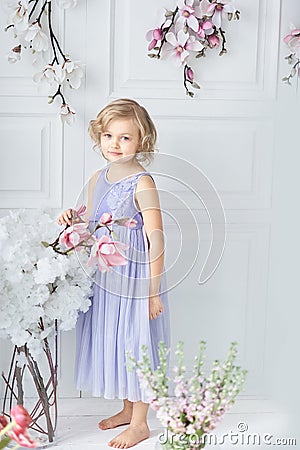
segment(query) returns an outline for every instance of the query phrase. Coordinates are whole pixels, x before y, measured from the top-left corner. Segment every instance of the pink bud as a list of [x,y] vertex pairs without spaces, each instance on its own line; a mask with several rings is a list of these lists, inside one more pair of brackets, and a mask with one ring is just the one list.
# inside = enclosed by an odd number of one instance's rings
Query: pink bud
[[192,67],[188,67],[187,71],[186,72],[187,78],[191,81],[195,80],[194,79],[194,73],[192,69],[190,68]]
[[213,34],[213,35],[208,36],[208,40],[210,45],[210,47],[214,47],[219,46],[220,41],[219,37]]
[[8,422],[6,418],[4,417],[6,416],[1,415],[0,418],[0,431],[4,429],[8,424]]
[[112,216],[110,213],[103,213],[101,217],[99,222],[104,225],[111,225],[113,223]]
[[157,40],[155,39],[153,39],[148,46],[148,50],[150,51],[151,50],[156,46],[157,42]]
[[134,228],[136,226],[137,222],[135,219],[129,219],[124,223],[124,227],[125,226],[129,228]]
[[155,29],[153,31],[153,38],[157,40],[158,41],[162,39],[163,35],[162,30],[159,28]]

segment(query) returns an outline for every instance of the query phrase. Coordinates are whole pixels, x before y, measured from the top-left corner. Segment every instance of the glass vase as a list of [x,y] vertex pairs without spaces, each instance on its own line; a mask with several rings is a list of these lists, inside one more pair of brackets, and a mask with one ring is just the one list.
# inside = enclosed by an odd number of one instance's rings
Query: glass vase
[[[29,429],[30,434],[38,443],[38,448],[47,448],[53,445],[55,441],[55,434],[57,426],[57,382],[58,360],[58,337],[57,322],[55,322],[54,336],[50,346],[48,338],[43,339],[43,355],[38,361],[34,359],[26,345],[21,347],[15,346],[13,352],[7,377],[2,372],[2,377],[6,386],[5,388],[2,411],[9,421],[10,415],[10,411],[15,404],[23,405],[29,413],[32,419]],[[35,392],[34,399],[25,397],[24,392],[24,379],[25,375],[31,380],[33,388]]]

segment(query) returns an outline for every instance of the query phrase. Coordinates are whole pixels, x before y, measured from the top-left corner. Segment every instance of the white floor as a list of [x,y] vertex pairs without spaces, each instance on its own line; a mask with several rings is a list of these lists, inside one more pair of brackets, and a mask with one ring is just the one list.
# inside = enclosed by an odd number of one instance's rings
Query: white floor
[[[295,436],[288,435],[286,431],[288,427],[287,420],[284,416],[267,402],[250,399],[244,399],[237,402],[230,411],[225,415],[223,420],[214,431],[217,439],[217,445],[207,444],[206,448],[213,449],[234,450],[258,448],[266,450],[279,445],[275,443],[275,438],[295,438]],[[54,450],[77,450],[112,449],[106,443],[127,427],[123,426],[116,429],[103,431],[97,428],[98,421],[119,411],[123,402],[119,400],[108,400],[96,398],[77,399],[59,399],[59,419],[55,442],[50,448]],[[164,429],[156,418],[154,410],[149,409],[148,420],[151,431],[150,438],[136,445],[136,450],[146,450],[158,448],[157,444],[159,435],[164,433]],[[253,445],[253,437],[250,437],[250,445],[246,440],[250,434],[258,434],[261,440],[260,444]],[[225,437],[225,443],[221,444],[222,433],[236,433],[236,438]],[[287,445],[281,444],[281,448],[300,449],[300,441],[295,445]],[[262,441],[265,433],[274,435],[267,444]],[[247,431],[239,430],[241,426],[247,427]],[[247,425],[239,425],[240,422]]]

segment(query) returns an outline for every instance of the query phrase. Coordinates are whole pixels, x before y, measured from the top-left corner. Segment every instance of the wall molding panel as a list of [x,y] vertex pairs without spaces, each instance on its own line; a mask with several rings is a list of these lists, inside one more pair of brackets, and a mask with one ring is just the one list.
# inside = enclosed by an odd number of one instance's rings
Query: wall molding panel
[[39,117],[29,114],[20,115],[8,116],[0,115],[0,133],[1,141],[10,143],[10,150],[5,146],[1,146],[0,153],[2,162],[0,170],[0,200],[2,208],[35,208],[45,206],[55,208],[61,207],[62,191],[62,132],[60,122],[57,118]]
[[[210,367],[214,358],[224,359],[231,341],[238,341],[238,363],[249,370],[245,394],[251,396],[264,398],[264,368],[267,307],[268,268],[270,255],[269,243],[270,224],[227,224],[227,236],[225,249],[220,266],[211,278],[203,285],[198,285],[197,280],[209,247],[211,236],[208,231],[208,227],[198,222],[201,237],[199,257],[189,276],[173,290],[169,291],[169,300],[172,307],[172,338],[173,346],[171,354],[171,365],[176,361],[174,353],[176,343],[180,340],[185,341],[185,361],[189,375],[193,366],[193,360],[198,348],[198,344],[202,338],[207,341],[207,350],[206,367]],[[178,238],[175,224],[168,224],[168,242],[166,259],[167,267],[176,256]],[[186,246],[190,248],[191,255],[195,245],[194,234],[187,223],[182,227],[186,237]],[[179,272],[181,263],[179,257],[177,264]],[[212,339],[217,334],[220,339]],[[195,329],[195,333],[190,332]]]
[[[158,127],[159,143],[159,150],[163,153],[177,156],[181,158],[186,157],[188,161],[201,161],[198,166],[215,187],[220,196],[225,209],[233,210],[262,209],[271,208],[272,176],[273,158],[274,124],[271,118],[228,117],[218,118],[189,117],[179,116],[163,117],[153,116]],[[203,208],[194,194],[179,183],[157,176],[158,185],[161,189],[175,193],[194,209]],[[168,206],[172,209],[180,208],[175,200],[169,199]],[[192,181],[197,185],[197,180]]]

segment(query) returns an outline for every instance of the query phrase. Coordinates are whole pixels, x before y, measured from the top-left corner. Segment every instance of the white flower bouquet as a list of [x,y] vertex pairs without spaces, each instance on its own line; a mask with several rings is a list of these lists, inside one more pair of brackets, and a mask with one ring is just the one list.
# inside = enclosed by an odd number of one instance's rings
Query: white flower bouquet
[[[58,253],[50,246],[46,247],[41,244],[42,240],[52,242],[58,233],[59,227],[55,223],[55,218],[44,210],[18,210],[0,219],[0,262],[2,270],[0,272],[0,315],[3,319],[0,323],[0,337],[9,338],[15,346],[21,347],[26,345],[34,359],[39,357],[44,348],[44,339],[55,332],[54,321],[58,321],[61,330],[71,330],[75,325],[77,317],[79,311],[87,311],[90,305],[91,283],[94,268],[87,265],[88,255],[82,252],[72,252],[66,256]],[[85,268],[82,271],[80,265]]]
[[175,376],[173,380],[175,388],[173,397],[169,395],[169,386],[171,379],[167,374],[168,366],[168,356],[169,350],[164,342],[160,342],[159,349],[160,363],[156,370],[152,370],[145,346],[142,347],[143,355],[141,361],[136,361],[129,352],[127,352],[129,369],[136,368],[142,387],[146,389],[150,405],[157,413],[158,418],[167,431],[167,438],[160,440],[160,444],[167,449],[202,449],[206,446],[205,438],[215,427],[235,401],[236,397],[241,390],[244,383],[247,371],[234,364],[237,352],[237,343],[232,341],[226,361],[222,365],[219,360],[215,360],[210,374],[206,377],[202,369],[206,342],[201,340],[199,356],[195,356],[195,363],[192,376],[185,378],[186,369],[183,363],[183,342],[178,342],[176,353],[178,357],[178,366],[174,367]]
[[[17,400],[18,404],[23,404],[24,395],[22,386],[25,368],[29,368],[39,399],[32,412],[32,428],[47,435],[49,442],[53,441],[57,415],[56,401],[57,373],[58,330],[69,330],[74,328],[80,311],[86,312],[91,304],[93,278],[96,268],[96,262],[100,271],[110,271],[112,266],[127,264],[123,251],[128,247],[124,243],[109,239],[117,236],[109,226],[115,222],[130,228],[135,226],[135,221],[127,218],[114,220],[109,213],[104,213],[92,231],[88,230],[89,224],[80,219],[87,209],[83,204],[77,211],[73,209],[73,224],[60,231],[54,216],[45,210],[19,210],[15,212],[10,211],[9,215],[0,219],[0,318],[0,337],[9,339],[15,345],[7,378],[2,374],[6,387],[3,410],[7,407],[8,396]],[[46,378],[42,375],[39,366],[44,355],[49,370]],[[109,232],[98,239],[93,234],[101,227],[106,227]],[[42,429],[38,421],[43,414],[46,418],[47,430]],[[50,406],[54,406],[55,416],[53,422],[50,415]]]

